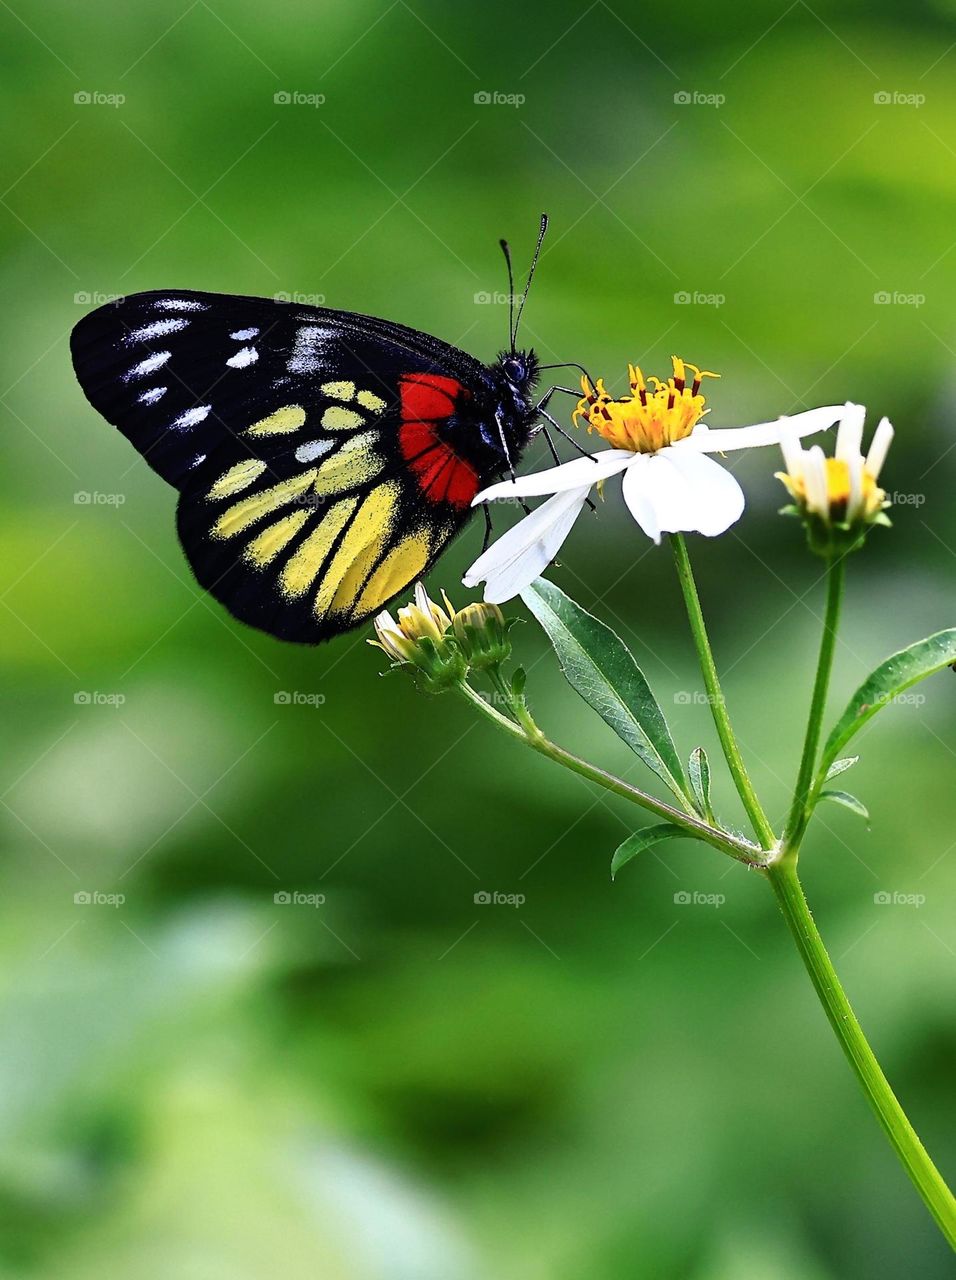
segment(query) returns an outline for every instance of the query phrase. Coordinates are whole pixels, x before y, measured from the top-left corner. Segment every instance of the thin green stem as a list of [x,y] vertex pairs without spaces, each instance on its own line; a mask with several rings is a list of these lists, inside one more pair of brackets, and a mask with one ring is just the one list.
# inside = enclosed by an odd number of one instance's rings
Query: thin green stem
[[670,536],[678,576],[682,590],[711,711],[724,756],[741,800],[761,844],[767,851],[775,847],[776,838],[756,794],[742,757],[730,722],[704,620],[699,597],[685,541],[681,534],[675,533]]
[[804,895],[793,860],[783,860],[768,869],[766,873],[808,973],[836,1036],[873,1110],[911,1180],[949,1243],[956,1248],[956,1201],[926,1151],[899,1103],[863,1033],[831,962]]
[[516,723],[493,707],[475,690],[465,683],[457,687],[468,703],[497,727],[554,762],[612,793],[636,804],[662,819],[686,830],[688,834],[709,844],[716,849],[752,866],[763,866],[758,848],[658,799],[616,776],[584,760],[554,743],[538,728],[525,706],[521,724]]
[[845,584],[845,555],[835,555],[828,561],[826,609],[809,715],[799,770],[791,807],[782,841],[784,856],[796,856],[804,832],[809,819],[810,802],[814,784],[814,775],[828,693]]

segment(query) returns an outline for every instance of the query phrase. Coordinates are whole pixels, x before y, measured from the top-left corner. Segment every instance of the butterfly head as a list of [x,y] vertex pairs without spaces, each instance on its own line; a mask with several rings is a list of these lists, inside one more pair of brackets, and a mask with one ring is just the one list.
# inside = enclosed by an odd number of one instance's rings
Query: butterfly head
[[538,371],[538,360],[534,351],[510,350],[500,352],[493,368],[501,382],[502,388],[511,392],[513,398],[519,402],[526,401],[537,379]]

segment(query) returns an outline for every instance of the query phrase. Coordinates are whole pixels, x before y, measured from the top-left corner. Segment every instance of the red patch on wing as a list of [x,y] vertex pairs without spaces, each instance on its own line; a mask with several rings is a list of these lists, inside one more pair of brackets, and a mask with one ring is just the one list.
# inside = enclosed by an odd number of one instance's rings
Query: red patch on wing
[[402,376],[399,383],[402,424],[399,431],[399,442],[403,457],[415,475],[422,490],[431,501],[446,501],[456,506],[467,507],[479,490],[479,481],[475,469],[438,436],[438,424],[452,415],[458,398],[470,394],[457,380],[438,375],[413,373]]

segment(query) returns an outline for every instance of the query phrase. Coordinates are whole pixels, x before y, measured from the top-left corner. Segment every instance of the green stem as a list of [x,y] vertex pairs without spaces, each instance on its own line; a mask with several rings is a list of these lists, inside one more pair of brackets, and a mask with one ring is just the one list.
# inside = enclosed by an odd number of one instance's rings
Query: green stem
[[877,1061],[856,1018],[831,962],[804,895],[793,859],[778,862],[766,872],[802,959],[836,1036],[842,1047],[872,1108],[910,1178],[949,1243],[956,1248],[956,1202],[911,1125]]
[[835,555],[828,560],[826,610],[810,709],[799,770],[791,807],[782,841],[784,853],[795,857],[809,818],[810,801],[814,783],[814,773],[833,662],[845,583],[845,555]]
[[468,703],[499,728],[547,758],[616,795],[629,800],[668,822],[680,827],[696,838],[704,841],[720,851],[752,866],[762,866],[759,849],[747,842],[711,826],[702,820],[671,806],[612,774],[588,762],[550,741],[538,727],[525,706],[520,724],[503,715],[466,683],[457,687]]
[[678,576],[682,590],[712,715],[725,758],[741,800],[761,844],[768,851],[776,846],[776,838],[756,794],[743,760],[730,722],[704,620],[699,597],[683,534],[675,533],[670,536]]

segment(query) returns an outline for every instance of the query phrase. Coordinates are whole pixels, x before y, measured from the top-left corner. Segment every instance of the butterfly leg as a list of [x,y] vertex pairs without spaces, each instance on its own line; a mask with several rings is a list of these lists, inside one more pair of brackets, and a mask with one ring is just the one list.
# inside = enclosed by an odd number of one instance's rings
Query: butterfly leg
[[491,513],[489,508],[489,504],[485,503],[483,507],[485,522],[485,528],[482,546],[481,550],[482,554],[488,549],[493,532],[493,527]]
[[580,445],[576,439],[571,435],[558,423],[554,417],[547,412],[546,407],[555,392],[561,392],[572,396],[576,399],[580,399],[579,392],[563,386],[553,385],[535,406],[535,412],[545,418],[559,434],[573,446],[577,452],[586,457],[593,457],[589,452]]
[[[553,458],[557,465],[561,465],[561,459],[558,453],[551,435],[547,427],[540,428]],[[589,497],[586,501],[586,503],[593,513],[596,509],[595,505]],[[545,412],[544,416],[553,422],[549,415]]]

